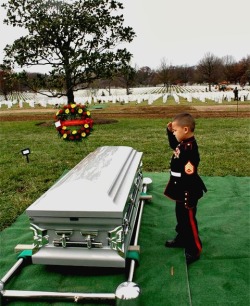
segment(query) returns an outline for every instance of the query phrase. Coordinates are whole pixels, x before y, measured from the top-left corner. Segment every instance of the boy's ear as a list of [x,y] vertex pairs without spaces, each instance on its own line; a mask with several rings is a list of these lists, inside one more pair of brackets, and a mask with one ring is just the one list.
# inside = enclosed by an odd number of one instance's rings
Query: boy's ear
[[188,127],[184,127],[184,132],[187,133],[189,132],[189,128]]

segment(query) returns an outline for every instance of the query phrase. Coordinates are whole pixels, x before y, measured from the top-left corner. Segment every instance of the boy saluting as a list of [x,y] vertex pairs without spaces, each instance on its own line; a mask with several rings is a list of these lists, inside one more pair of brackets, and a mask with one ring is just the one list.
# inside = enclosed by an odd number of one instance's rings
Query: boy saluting
[[196,218],[197,204],[199,199],[203,196],[203,192],[207,191],[206,187],[202,180],[198,174],[198,167],[200,160],[198,146],[194,136],[195,122],[192,116],[187,113],[183,113],[176,115],[172,122],[169,122],[167,126],[167,133],[170,147],[174,150],[170,165],[170,178],[168,183],[164,192],[165,195],[176,202],[175,210],[177,223],[176,228],[177,236],[172,240],[166,241],[165,246],[171,248],[185,248],[186,263],[189,264],[199,259],[202,249],[202,243],[199,236],[198,230],[198,226]]

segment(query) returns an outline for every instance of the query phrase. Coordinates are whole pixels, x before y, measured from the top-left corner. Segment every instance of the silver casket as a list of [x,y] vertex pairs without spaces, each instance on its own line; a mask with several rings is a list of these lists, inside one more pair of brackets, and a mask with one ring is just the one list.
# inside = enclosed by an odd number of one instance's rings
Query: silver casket
[[43,195],[27,208],[26,212],[30,220],[31,228],[34,233],[34,246],[32,260],[33,264],[84,266],[109,267],[125,268],[126,254],[130,245],[138,211],[143,180],[141,167],[142,152],[138,152],[131,147],[121,146],[104,146],[97,149],[86,157],[70,171],[60,179]]

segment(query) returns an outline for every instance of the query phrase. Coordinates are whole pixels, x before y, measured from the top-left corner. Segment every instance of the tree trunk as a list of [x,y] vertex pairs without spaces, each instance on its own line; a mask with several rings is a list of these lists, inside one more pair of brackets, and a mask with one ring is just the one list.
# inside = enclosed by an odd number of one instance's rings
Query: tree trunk
[[67,96],[68,104],[74,103],[74,95],[72,87],[70,87],[67,91]]
[[111,94],[111,82],[109,82],[108,86],[108,90],[110,96]]
[[129,87],[127,84],[126,89],[126,93],[128,96],[130,92]]
[[69,71],[66,71],[66,89],[67,94],[68,104],[74,103],[74,93],[72,84],[71,79],[71,75]]

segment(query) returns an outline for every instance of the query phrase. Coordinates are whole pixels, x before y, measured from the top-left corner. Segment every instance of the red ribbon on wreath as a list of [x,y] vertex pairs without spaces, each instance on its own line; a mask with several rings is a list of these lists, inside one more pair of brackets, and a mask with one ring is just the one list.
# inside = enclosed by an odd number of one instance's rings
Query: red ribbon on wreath
[[69,104],[62,107],[56,114],[55,119],[56,119],[55,126],[58,132],[59,136],[65,140],[74,141],[80,141],[84,138],[89,136],[93,129],[93,121],[90,113],[85,105],[77,104]]

